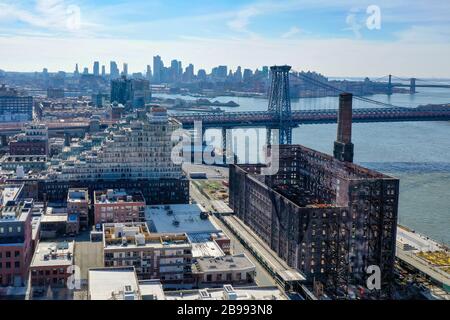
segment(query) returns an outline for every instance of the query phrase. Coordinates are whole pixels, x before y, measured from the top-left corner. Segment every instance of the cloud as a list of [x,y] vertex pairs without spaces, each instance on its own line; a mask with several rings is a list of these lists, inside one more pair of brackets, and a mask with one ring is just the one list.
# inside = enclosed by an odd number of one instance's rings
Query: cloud
[[[79,30],[81,27],[81,11],[79,7],[73,4],[69,5],[63,0],[36,0],[34,7],[23,9],[20,5],[16,4],[0,3],[0,17],[1,21],[19,22],[24,24],[28,27],[35,28],[40,28],[45,30],[63,32],[73,32]],[[13,28],[8,28],[12,31],[13,31]]]
[[282,38],[288,38],[292,37],[297,34],[301,33],[302,31],[301,29],[295,26],[293,26],[286,32],[281,35]]
[[448,44],[450,41],[450,31],[449,26],[442,25],[428,26],[414,25],[405,29],[394,33],[400,42],[422,43],[426,44],[431,43],[444,43]]

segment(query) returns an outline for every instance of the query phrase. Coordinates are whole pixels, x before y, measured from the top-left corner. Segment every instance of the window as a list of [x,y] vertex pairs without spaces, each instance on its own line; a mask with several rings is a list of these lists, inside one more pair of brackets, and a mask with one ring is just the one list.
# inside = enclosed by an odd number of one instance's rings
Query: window
[[14,264],[14,265],[16,269],[20,268],[20,262],[18,261],[17,260]]
[[0,227],[0,234],[3,234],[5,232],[4,227]]
[[15,251],[15,256],[16,258],[20,256],[20,251]]
[[11,256],[11,252],[9,251],[7,251],[5,255],[7,257],[5,258],[10,258]]
[[6,262],[5,264],[5,268],[8,269],[12,268],[11,267],[11,263],[10,262]]

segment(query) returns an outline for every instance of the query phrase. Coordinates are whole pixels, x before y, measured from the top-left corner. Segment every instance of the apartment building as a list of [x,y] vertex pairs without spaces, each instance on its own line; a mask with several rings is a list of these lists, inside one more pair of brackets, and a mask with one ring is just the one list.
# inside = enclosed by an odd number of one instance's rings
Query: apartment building
[[132,191],[108,189],[108,190],[94,192],[94,224],[105,223],[138,222],[145,221],[145,200],[141,192],[136,191]]
[[105,267],[119,267],[134,266],[139,279],[160,279],[162,283],[187,283],[192,282],[191,266],[192,262],[192,246],[186,234],[182,233],[178,234],[168,234],[150,233],[146,223],[133,223],[109,223],[103,224],[103,235],[104,263]]

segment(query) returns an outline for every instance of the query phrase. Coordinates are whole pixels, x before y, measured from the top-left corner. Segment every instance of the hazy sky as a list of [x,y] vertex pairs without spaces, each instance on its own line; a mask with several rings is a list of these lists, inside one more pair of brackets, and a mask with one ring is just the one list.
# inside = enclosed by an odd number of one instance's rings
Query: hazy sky
[[225,64],[234,69],[238,65],[254,69],[263,65],[290,64],[297,70],[315,70],[329,76],[382,76],[390,73],[399,76],[432,77],[450,77],[450,1],[434,0],[421,1],[417,0],[283,0],[273,1],[239,0],[72,0],[0,0],[0,69],[12,71],[36,71],[46,67],[52,72],[60,70],[73,71],[76,63],[91,70],[94,59],[109,67],[109,61],[128,62],[130,72],[144,71],[147,64],[152,64],[152,56],[160,54],[167,66],[171,59],[181,59],[184,66],[193,62],[195,70]]

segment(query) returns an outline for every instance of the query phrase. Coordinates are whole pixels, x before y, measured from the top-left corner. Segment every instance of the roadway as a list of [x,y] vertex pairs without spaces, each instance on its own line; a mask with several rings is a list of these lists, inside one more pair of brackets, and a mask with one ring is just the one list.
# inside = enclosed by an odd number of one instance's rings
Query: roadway
[[[210,218],[213,224],[217,226],[230,238],[231,244],[231,250],[233,254],[245,253],[245,254],[256,267],[256,272],[255,283],[259,286],[279,286],[277,282],[273,278],[265,269],[253,256],[240,242],[239,240],[228,227],[217,218],[213,215],[211,215]],[[211,205],[211,200],[204,196],[197,188],[194,183],[191,182],[190,191],[190,195],[192,199],[199,203],[208,211],[212,212],[216,212],[215,208]]]

